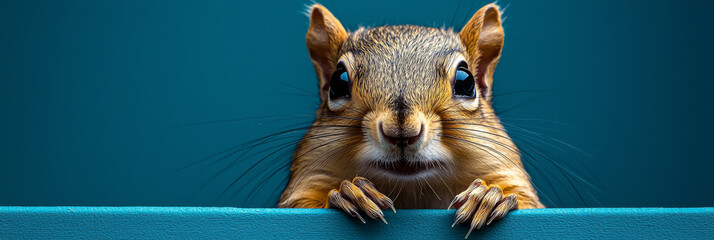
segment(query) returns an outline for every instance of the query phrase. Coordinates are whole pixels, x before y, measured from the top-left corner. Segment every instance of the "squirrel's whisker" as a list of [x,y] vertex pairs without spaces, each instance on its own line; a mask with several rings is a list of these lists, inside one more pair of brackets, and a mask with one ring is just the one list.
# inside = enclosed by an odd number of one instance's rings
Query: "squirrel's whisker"
[[[259,142],[268,139],[281,135],[291,133],[298,131],[309,130],[311,126],[302,127],[296,128],[280,131],[276,133],[270,134],[259,138],[244,142],[235,146],[226,149],[208,156],[173,171],[175,173],[181,171],[199,164],[231,151],[248,145],[253,144],[257,141]],[[230,155],[235,154],[234,152]]]
[[314,115],[306,114],[285,114],[281,115],[276,115],[256,116],[237,118],[233,119],[221,120],[202,122],[190,123],[173,126],[168,129],[179,128],[197,126],[213,124],[224,123],[244,121],[248,120],[252,120],[276,118],[284,120],[293,120],[296,118],[314,118]]
[[[229,189],[230,189],[237,183],[249,172],[256,166],[272,155],[287,148],[288,147],[293,147],[293,145],[289,144],[285,146],[280,148],[279,149],[272,152],[265,157],[260,160],[252,166],[245,171],[235,180],[219,195],[218,199],[221,199]],[[241,191],[238,191],[232,195],[228,198],[229,201],[235,197]],[[320,147],[328,145],[332,143],[331,141],[326,141],[327,143],[321,145],[313,149],[314,150]],[[328,134],[328,136],[344,136],[344,134],[340,134],[334,133],[336,134]],[[325,136],[320,136],[323,137]]]

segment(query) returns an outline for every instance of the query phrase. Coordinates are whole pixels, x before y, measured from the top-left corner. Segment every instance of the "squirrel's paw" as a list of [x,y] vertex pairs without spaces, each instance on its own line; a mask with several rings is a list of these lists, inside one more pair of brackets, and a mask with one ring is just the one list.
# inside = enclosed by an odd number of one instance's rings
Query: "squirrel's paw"
[[352,182],[345,180],[341,183],[339,189],[333,189],[328,194],[328,202],[326,208],[331,207],[335,207],[343,210],[350,215],[358,218],[364,223],[366,222],[357,211],[361,210],[368,216],[374,219],[380,219],[386,223],[382,210],[383,209],[390,208],[395,212],[392,200],[378,191],[370,181],[362,177],[355,177]]
[[511,210],[517,208],[517,198],[515,194],[510,194],[504,197],[501,188],[496,185],[492,185],[486,186],[486,183],[480,179],[476,179],[465,191],[456,196],[447,209],[451,209],[452,206],[457,208],[454,222],[452,227],[459,223],[462,223],[471,218],[472,219],[470,227],[466,237],[467,239],[473,229],[480,229],[484,224],[489,225],[490,223],[503,217]]

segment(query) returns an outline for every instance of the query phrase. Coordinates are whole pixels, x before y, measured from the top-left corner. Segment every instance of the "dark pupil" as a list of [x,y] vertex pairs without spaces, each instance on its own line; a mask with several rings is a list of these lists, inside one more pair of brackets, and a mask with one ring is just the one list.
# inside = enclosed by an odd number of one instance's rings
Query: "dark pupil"
[[454,94],[456,97],[469,98],[474,98],[476,94],[475,89],[475,82],[473,77],[469,70],[464,67],[458,67],[454,81]]
[[337,70],[332,74],[330,81],[330,99],[344,98],[348,98],[350,93],[349,88],[349,79],[348,74],[344,67],[338,66]]

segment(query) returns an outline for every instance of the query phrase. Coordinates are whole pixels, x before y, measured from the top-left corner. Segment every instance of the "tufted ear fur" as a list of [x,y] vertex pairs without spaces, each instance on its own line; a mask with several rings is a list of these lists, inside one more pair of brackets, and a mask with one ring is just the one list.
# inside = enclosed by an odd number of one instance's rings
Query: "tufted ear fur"
[[499,7],[494,4],[489,4],[478,10],[460,32],[460,37],[468,52],[468,63],[470,70],[476,74],[475,77],[482,95],[487,99],[490,99],[492,90],[493,76],[494,71],[500,57],[501,50],[504,42],[504,31],[501,22]]
[[348,36],[347,32],[338,20],[324,7],[318,4],[314,4],[310,9],[310,23],[308,31],[306,35],[306,41],[307,47],[319,80],[320,96],[322,100],[326,99],[329,86],[329,81],[337,64],[339,51],[340,46]]

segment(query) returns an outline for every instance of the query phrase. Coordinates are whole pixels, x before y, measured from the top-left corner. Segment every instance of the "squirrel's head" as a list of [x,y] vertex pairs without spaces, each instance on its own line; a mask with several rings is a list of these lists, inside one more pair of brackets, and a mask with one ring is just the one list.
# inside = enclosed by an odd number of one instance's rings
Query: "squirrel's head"
[[348,33],[337,19],[324,7],[317,4],[311,7],[309,28],[306,38],[307,47],[318,76],[321,102],[316,125],[353,127],[337,127],[324,131],[343,135],[353,139],[340,146],[352,150],[353,163],[363,170],[357,174],[379,173],[394,179],[422,178],[434,172],[457,167],[461,157],[494,157],[487,148],[499,147],[488,141],[495,136],[480,136],[486,133],[505,135],[497,120],[490,105],[493,72],[499,59],[504,37],[498,6],[491,4],[480,9],[458,34],[450,30],[407,25],[363,28]]

